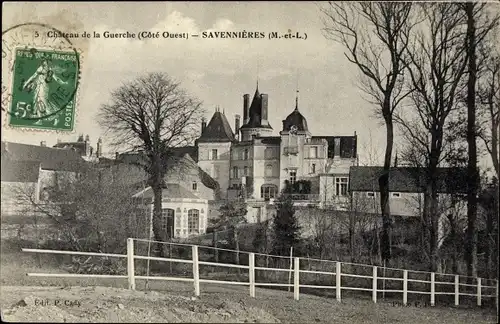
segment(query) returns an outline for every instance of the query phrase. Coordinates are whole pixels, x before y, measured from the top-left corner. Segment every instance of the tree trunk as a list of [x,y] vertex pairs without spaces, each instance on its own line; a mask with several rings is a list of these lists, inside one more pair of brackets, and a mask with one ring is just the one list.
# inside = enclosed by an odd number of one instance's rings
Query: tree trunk
[[458,248],[457,244],[458,238],[457,236],[458,232],[457,224],[454,213],[449,213],[448,218],[450,225],[450,240],[453,244],[452,249],[452,273],[454,274],[458,274]]
[[160,258],[164,256],[163,248],[163,244],[159,243],[163,238],[161,231],[161,225],[162,203],[162,189],[161,185],[154,185],[152,188],[154,196],[153,207],[153,232],[155,241],[158,241],[157,246],[158,254]]
[[383,224],[381,242],[381,252],[382,260],[388,264],[391,258],[390,231],[392,226],[391,221],[389,199],[389,174],[390,170],[393,145],[393,138],[394,136],[392,119],[388,112],[390,111],[390,104],[389,99],[386,99],[383,110],[386,124],[386,148],[384,162],[383,173],[379,179],[379,186],[381,198],[380,202]]
[[467,170],[468,176],[467,205],[467,215],[468,223],[466,239],[466,249],[467,272],[468,276],[473,277],[477,277],[477,232],[476,228],[477,208],[478,177],[477,162],[476,131],[476,81],[477,77],[476,52],[476,31],[474,13],[475,3],[469,2],[465,4],[467,16],[468,66],[467,103],[467,132],[468,154],[468,163]]

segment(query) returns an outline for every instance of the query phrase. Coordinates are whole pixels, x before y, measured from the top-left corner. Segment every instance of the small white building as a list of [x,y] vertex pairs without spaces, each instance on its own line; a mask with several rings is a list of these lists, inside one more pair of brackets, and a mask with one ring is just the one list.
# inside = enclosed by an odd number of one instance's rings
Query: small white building
[[[167,237],[186,238],[192,235],[197,235],[204,234],[207,226],[208,200],[200,198],[185,188],[175,183],[166,183],[166,187],[162,191],[162,211],[161,226],[162,232]],[[149,187],[132,196],[144,204],[149,215],[152,217],[153,209],[153,199],[154,197],[152,188]]]

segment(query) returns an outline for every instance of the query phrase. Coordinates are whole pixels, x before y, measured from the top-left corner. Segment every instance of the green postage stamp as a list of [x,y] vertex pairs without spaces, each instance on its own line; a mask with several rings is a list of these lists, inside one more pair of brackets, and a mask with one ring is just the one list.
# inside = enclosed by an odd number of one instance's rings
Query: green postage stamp
[[9,112],[9,126],[16,127],[33,128],[64,131],[73,131],[75,123],[75,103],[80,69],[78,53],[74,51],[64,51],[30,48],[18,49],[14,52],[11,92],[11,106]]

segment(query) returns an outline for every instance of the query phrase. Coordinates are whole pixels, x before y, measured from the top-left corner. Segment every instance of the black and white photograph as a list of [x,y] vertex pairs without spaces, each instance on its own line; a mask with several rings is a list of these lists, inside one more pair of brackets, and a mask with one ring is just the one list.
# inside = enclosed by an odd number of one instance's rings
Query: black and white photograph
[[0,313],[2,322],[159,323],[458,323],[498,323],[498,250],[500,144],[500,1],[324,1],[2,2]]

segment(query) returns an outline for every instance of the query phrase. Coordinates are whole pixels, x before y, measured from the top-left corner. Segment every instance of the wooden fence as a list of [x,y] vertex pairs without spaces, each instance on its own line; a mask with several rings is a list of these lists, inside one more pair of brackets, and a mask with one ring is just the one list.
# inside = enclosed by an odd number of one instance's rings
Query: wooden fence
[[[379,294],[393,293],[402,294],[401,304],[408,305],[408,295],[428,295],[429,306],[436,306],[436,296],[443,295],[454,296],[454,305],[460,306],[461,296],[472,296],[476,301],[477,306],[481,306],[485,299],[494,299],[498,311],[498,280],[466,277],[458,275],[426,272],[392,268],[384,268],[370,265],[294,257],[292,262],[291,258],[264,254],[239,251],[187,244],[160,242],[129,238],[127,242],[127,254],[98,253],[88,252],[32,249],[22,249],[23,252],[76,255],[119,258],[127,258],[127,275],[89,274],[70,274],[28,273],[27,276],[46,277],[77,277],[100,278],[127,278],[129,289],[136,290],[136,280],[157,280],[193,282],[195,297],[200,295],[200,283],[214,283],[226,285],[239,285],[248,286],[250,296],[255,297],[255,287],[286,287],[293,288],[294,299],[299,300],[301,289],[312,289],[335,290],[336,300],[341,301],[343,291],[358,291],[371,292],[372,301],[376,304]],[[167,276],[136,275],[135,266],[137,260],[146,260],[184,264],[190,265],[192,269],[191,277],[177,275]],[[183,258],[142,256],[135,253],[134,244],[138,242],[162,243],[171,246],[180,246],[188,249],[190,256]],[[200,278],[200,266],[245,269],[245,281]],[[220,262],[204,261],[199,254],[200,249],[207,249],[228,251],[249,256],[245,265]],[[293,275],[293,283],[287,282],[257,282],[256,277],[256,271],[271,272],[279,272]],[[285,268],[261,266],[256,265],[256,257],[287,259],[290,266]],[[305,280],[306,275],[326,276],[326,282],[332,284],[311,284]],[[335,271],[323,271],[321,267],[311,267],[311,261],[317,262]],[[386,284],[387,280],[403,283],[394,289],[394,284],[387,289]],[[354,278],[358,280],[356,284],[346,282],[345,278]],[[415,279],[416,275],[427,277],[429,280]],[[394,273],[400,272],[401,276],[386,274],[387,272]],[[363,271],[354,271],[356,267],[366,269]],[[447,279],[436,280],[436,276]],[[309,264],[308,270],[302,265]]]

